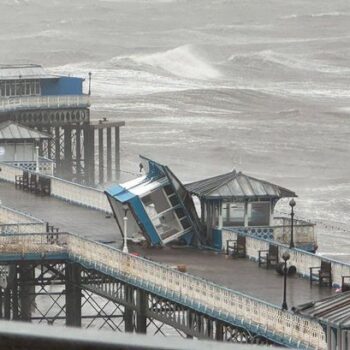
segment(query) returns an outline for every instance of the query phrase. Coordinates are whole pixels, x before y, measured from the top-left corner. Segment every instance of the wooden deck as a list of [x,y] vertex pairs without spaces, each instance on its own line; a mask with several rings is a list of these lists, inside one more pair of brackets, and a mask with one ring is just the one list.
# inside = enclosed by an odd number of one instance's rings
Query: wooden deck
[[[185,264],[188,272],[245,294],[256,297],[276,305],[282,304],[283,278],[273,270],[268,270],[258,267],[257,263],[244,259],[229,259],[225,255],[205,250],[197,250],[189,248],[143,248],[139,245],[129,244],[129,250],[153,260],[172,265]],[[29,193],[18,190],[11,184],[0,182],[0,198],[4,205],[29,213],[57,227],[63,232],[71,232],[87,238],[105,242],[114,242],[119,248],[122,244],[122,238],[118,232],[116,224],[113,218],[106,218],[104,213],[71,204],[51,197],[39,197]],[[334,293],[334,289],[324,287],[320,288],[316,285],[311,288],[308,280],[297,277],[288,277],[288,283],[287,300],[288,306],[299,305],[312,300],[318,300]]]

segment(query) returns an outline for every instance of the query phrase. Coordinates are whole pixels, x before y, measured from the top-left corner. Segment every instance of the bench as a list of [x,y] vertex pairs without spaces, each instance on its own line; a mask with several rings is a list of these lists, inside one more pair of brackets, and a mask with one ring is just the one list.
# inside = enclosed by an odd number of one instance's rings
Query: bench
[[242,258],[246,257],[246,237],[241,235],[238,235],[236,240],[228,240],[226,244],[226,251],[227,255],[231,255],[233,257],[242,257]]
[[23,187],[23,175],[15,175],[15,186],[16,190],[17,188],[22,189]]
[[[310,284],[312,284],[313,280],[319,281],[318,282],[320,286],[325,285],[329,285],[327,286],[332,287],[332,279],[331,266],[331,262],[321,260],[321,266],[314,267],[310,267]],[[314,270],[318,270],[315,274]]]
[[267,269],[271,267],[275,267],[277,266],[279,262],[278,247],[277,245],[270,244],[268,250],[259,250],[258,255],[258,261],[259,267],[263,265],[265,265]]
[[36,184],[36,189],[35,193],[39,195],[46,196],[44,195],[50,196],[51,190],[51,183],[50,179],[45,177],[39,176],[39,178]]
[[27,171],[23,171],[21,186],[23,186],[19,188],[22,188],[24,190],[28,190],[29,186],[29,172]]
[[28,189],[31,193],[32,192],[36,193],[37,191],[37,185],[38,179],[36,178],[38,178],[37,174],[35,174],[31,173],[29,177],[29,180]]

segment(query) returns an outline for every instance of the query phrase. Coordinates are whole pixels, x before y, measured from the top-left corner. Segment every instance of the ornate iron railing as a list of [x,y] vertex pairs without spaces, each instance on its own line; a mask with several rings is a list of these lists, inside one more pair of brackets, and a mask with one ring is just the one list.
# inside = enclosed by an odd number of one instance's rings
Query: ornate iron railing
[[[49,175],[53,175],[54,173],[55,167],[56,165],[54,161],[50,159],[42,157],[39,157],[39,163],[38,161],[39,169],[38,168],[39,172],[41,174]],[[6,161],[2,163],[4,163],[12,166],[22,168],[20,169],[30,171],[32,172],[36,172],[37,168],[37,162],[35,161]]]
[[30,235],[6,235],[0,236],[0,259],[4,256],[20,254],[23,258],[26,254],[36,254],[47,255],[60,253],[67,254],[69,258],[84,265],[123,280],[136,286],[168,298],[222,320],[255,330],[256,332],[273,338],[278,342],[304,349],[326,349],[325,333],[318,322],[288,311],[284,311],[279,307],[215,284],[201,278],[177,271],[167,266],[145,259],[124,253],[114,248],[73,235],[65,234],[55,234],[55,237],[40,234]]
[[30,233],[42,233],[46,232],[46,223],[43,221],[33,217],[30,215],[2,205],[0,205],[0,234],[9,233],[7,234]]
[[[284,217],[275,217],[273,221],[274,225],[272,226],[252,226],[246,227],[240,226],[234,227],[230,227],[230,229],[235,231],[260,238],[272,240],[282,243],[287,244],[290,242],[291,236],[291,219]],[[294,220],[293,231],[294,242],[297,247],[301,247],[310,246],[310,248],[314,248],[317,243],[314,228],[314,224],[305,221],[299,220]]]
[[0,112],[6,112],[18,110],[37,109],[69,108],[76,107],[81,108],[88,107],[90,104],[89,95],[63,95],[61,96],[30,96],[14,97],[0,98]]

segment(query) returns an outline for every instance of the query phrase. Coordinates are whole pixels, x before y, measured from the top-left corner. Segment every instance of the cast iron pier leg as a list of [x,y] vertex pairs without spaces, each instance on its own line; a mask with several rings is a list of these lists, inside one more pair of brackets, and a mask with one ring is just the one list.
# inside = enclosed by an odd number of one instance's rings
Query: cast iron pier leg
[[26,321],[31,321],[31,314],[32,304],[35,298],[35,286],[34,284],[35,270],[32,265],[23,263],[19,265],[19,278],[20,282],[19,287],[19,293],[21,309],[21,320]]
[[[133,332],[134,328],[133,321],[133,310],[130,308],[126,306],[125,305],[124,316],[125,328],[125,332]],[[133,300],[133,293],[134,291],[132,287],[127,285],[125,285],[125,287],[126,301],[131,304],[132,304]]]
[[81,269],[79,265],[74,263],[66,263],[66,316],[66,325],[69,326],[81,327],[81,274]]
[[111,129],[109,126],[107,129],[107,158],[106,162],[107,168],[107,180],[108,182],[112,181],[112,151],[111,146],[112,148],[111,137]]
[[136,332],[146,334],[147,323],[146,310],[147,306],[148,296],[146,292],[142,290],[137,290],[137,306],[136,327]]

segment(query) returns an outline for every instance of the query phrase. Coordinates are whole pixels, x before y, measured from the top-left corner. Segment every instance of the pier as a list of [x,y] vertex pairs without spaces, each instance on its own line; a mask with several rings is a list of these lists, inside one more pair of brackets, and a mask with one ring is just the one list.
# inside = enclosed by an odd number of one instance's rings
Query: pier
[[[282,242],[272,241],[248,231],[243,233],[235,228],[221,228],[221,249],[211,250],[177,246],[147,248],[143,245],[129,242],[129,254],[121,252],[122,239],[105,194],[101,191],[67,182],[56,178],[51,178],[52,195],[43,197],[15,188],[15,177],[24,171],[1,163],[1,178],[0,187],[4,208],[15,207],[18,211],[18,220],[28,221],[19,214],[24,211],[57,229],[42,233],[30,233],[4,234],[0,237],[2,276],[8,276],[8,286],[3,282],[2,316],[7,319],[30,319],[34,321],[81,326],[98,323],[101,327],[106,326],[115,330],[143,333],[162,333],[165,327],[171,327],[184,337],[192,337],[248,343],[268,344],[272,343],[300,349],[346,349],[349,342],[348,330],[299,312],[298,306],[330,297],[338,298],[334,289],[324,286],[319,286],[317,281],[310,279],[310,267],[321,266],[324,261],[332,267],[332,285],[341,287],[345,277],[350,275],[350,265],[324,258],[303,250],[289,247]],[[288,278],[287,310],[281,310],[283,277],[274,270],[259,266],[259,251],[267,251],[271,245],[277,246],[280,258],[287,251],[290,256],[289,263],[296,267],[298,274]],[[242,233],[245,238],[246,258],[233,258],[225,254],[226,242],[236,240]],[[33,298],[37,302],[46,295],[53,306],[35,315],[28,310]],[[187,273],[178,270],[179,265],[185,265]],[[50,285],[61,286],[58,290],[50,290]],[[105,303],[91,301],[102,297]],[[83,308],[90,304],[89,315]],[[31,290],[31,294],[20,291]],[[91,315],[91,306],[95,313]]]

